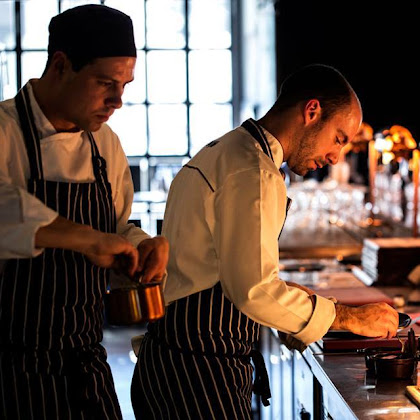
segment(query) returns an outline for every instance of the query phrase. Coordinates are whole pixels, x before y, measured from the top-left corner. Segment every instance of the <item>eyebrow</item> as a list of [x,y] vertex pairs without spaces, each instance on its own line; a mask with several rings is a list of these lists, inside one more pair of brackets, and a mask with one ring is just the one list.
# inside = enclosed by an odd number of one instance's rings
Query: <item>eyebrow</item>
[[338,129],[337,132],[343,136],[342,144],[344,144],[344,145],[348,143],[348,137],[342,129]]
[[[121,82],[107,75],[102,73],[99,73],[95,76],[100,79],[104,79],[112,81],[114,83],[121,83]],[[126,84],[130,83],[134,81],[134,77],[124,83],[125,84]]]

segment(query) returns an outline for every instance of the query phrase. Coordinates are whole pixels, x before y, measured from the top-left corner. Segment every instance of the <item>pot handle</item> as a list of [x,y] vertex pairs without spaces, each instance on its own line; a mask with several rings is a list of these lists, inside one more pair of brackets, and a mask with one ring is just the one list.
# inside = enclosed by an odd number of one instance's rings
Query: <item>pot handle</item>
[[142,283],[142,280],[143,276],[142,272],[137,272],[129,279],[136,284],[138,288],[140,288],[144,289],[150,287],[156,286],[158,285],[162,285],[162,282],[160,281],[153,281],[146,283]]

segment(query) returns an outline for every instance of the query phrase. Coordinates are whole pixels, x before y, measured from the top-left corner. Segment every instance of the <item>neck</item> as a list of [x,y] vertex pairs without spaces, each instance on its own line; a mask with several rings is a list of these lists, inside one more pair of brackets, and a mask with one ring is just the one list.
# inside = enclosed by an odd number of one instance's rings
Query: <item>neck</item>
[[258,123],[274,136],[281,145],[283,150],[283,161],[287,161],[290,156],[291,134],[290,119],[288,115],[284,114],[278,115],[274,115],[269,111],[265,116],[258,120]]
[[60,116],[60,102],[56,93],[45,79],[42,78],[38,80],[32,80],[31,83],[32,89],[36,100],[42,111],[46,117],[58,132],[65,132],[78,131],[78,128],[72,123],[71,123]]

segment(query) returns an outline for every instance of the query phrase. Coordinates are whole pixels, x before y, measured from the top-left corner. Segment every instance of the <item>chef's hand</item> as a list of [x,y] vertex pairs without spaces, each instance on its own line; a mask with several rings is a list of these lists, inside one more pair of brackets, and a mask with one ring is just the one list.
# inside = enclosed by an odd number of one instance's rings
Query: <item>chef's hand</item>
[[164,276],[169,256],[169,244],[166,238],[162,236],[158,236],[146,239],[141,242],[140,243],[137,248],[139,257],[138,260],[138,266],[137,271],[142,273],[142,283],[147,283],[153,281],[161,281],[162,277]]
[[129,275],[129,276],[133,276],[136,271],[138,264],[138,253],[135,247],[127,240],[123,236],[116,234],[111,234],[95,231],[97,236],[97,241],[82,252],[93,264],[103,268],[111,268]]
[[368,337],[391,338],[395,336],[398,328],[398,312],[389,305],[383,302],[381,303],[368,304],[356,307],[352,307],[338,304],[336,306],[336,317],[330,328],[350,331],[356,334]]

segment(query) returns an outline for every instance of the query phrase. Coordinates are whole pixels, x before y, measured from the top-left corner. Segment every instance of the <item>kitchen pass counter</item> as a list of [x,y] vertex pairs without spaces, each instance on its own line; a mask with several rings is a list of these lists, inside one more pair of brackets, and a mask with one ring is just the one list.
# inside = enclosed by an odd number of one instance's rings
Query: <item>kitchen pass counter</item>
[[[326,346],[327,337],[313,344],[301,354],[297,350],[291,351],[280,341],[277,331],[267,328],[262,328],[261,344],[270,379],[272,393],[271,406],[261,408],[262,419],[317,419],[330,418],[338,420],[355,419],[420,419],[420,410],[406,395],[406,386],[420,384],[419,369],[414,373],[412,378],[407,380],[384,380],[378,379],[367,371],[363,354],[357,353],[357,348],[369,347],[368,342],[377,347],[391,344],[375,339],[364,339],[352,348],[348,344],[337,348]],[[285,266],[280,273],[281,279],[305,285],[323,296],[334,296],[343,303],[355,305],[379,301],[385,301],[391,304],[395,294],[403,294],[407,301],[410,290],[397,287],[382,289],[366,286],[340,264],[331,260],[317,260],[323,267],[318,267],[314,270],[289,271]],[[420,306],[406,306],[399,311],[410,313],[412,318],[419,314]],[[414,325],[416,335],[420,337],[420,325]],[[288,261],[283,265],[301,263],[301,261]],[[400,343],[394,338],[396,348]],[[306,260],[305,264],[313,262]]]

